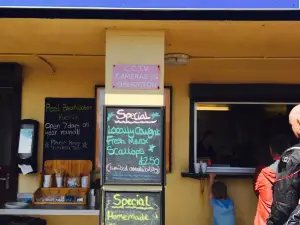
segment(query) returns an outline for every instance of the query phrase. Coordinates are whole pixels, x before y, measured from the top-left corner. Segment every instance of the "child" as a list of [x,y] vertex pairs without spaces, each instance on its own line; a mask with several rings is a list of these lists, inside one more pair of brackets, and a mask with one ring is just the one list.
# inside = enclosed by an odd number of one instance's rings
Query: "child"
[[213,211],[213,224],[216,225],[235,225],[234,205],[233,204],[232,200],[228,197],[227,192],[227,187],[224,183],[219,181],[215,181],[215,174],[211,173],[210,174],[210,200]]

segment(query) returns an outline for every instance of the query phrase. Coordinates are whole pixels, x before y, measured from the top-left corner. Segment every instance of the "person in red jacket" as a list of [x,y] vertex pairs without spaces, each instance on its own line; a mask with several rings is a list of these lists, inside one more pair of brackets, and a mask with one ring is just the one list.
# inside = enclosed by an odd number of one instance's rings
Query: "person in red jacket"
[[273,163],[270,165],[261,169],[256,179],[254,184],[254,188],[255,192],[258,197],[258,202],[256,214],[254,222],[254,225],[265,225],[270,213],[273,200],[273,193],[272,188],[276,178],[277,167],[279,162],[280,156],[286,149],[290,147],[290,143],[287,135],[282,134],[278,134],[271,138],[269,143],[270,147],[270,153],[273,159]]

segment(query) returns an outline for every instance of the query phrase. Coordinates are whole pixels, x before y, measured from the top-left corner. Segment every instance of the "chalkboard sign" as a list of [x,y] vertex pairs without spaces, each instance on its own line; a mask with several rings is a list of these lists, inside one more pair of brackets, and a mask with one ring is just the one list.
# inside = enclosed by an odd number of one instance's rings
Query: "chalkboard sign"
[[103,184],[123,184],[158,185],[163,185],[165,173],[164,166],[164,107],[145,107],[141,108],[137,107],[105,107],[104,144],[104,151],[102,177]]
[[45,101],[44,135],[44,160],[94,160],[95,144],[95,100],[88,98],[46,98]]
[[107,225],[162,225],[163,217],[162,209],[164,208],[162,202],[162,196],[161,192],[115,192],[106,191],[104,197],[104,224]]

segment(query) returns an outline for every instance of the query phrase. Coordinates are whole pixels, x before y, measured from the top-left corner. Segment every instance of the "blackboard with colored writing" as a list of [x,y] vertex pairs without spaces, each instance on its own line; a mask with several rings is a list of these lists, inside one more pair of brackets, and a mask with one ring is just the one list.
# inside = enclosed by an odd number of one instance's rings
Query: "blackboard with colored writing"
[[102,176],[103,184],[119,184],[162,185],[164,182],[164,137],[164,107],[105,107],[104,143],[104,151]]
[[44,135],[44,160],[94,160],[95,142],[95,100],[90,98],[46,98],[45,101]]
[[163,217],[162,195],[161,192],[115,192],[106,191],[104,197],[104,224],[107,225],[162,225]]

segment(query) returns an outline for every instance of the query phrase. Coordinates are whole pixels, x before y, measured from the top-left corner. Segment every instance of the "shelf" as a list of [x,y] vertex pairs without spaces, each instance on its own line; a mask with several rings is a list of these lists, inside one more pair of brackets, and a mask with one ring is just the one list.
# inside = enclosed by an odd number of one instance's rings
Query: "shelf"
[[215,174],[219,177],[223,177],[242,178],[253,178],[255,172],[255,168],[237,167],[226,167],[211,166],[207,167],[207,173],[205,174],[199,173],[201,174],[196,174],[193,172],[182,172],[181,175],[183,177],[191,178],[195,179],[208,178],[208,174],[210,173],[214,173]]
[[182,177],[187,178],[191,178],[200,180],[202,178],[208,178],[208,174],[198,174],[187,172],[182,172],[181,175]]
[[228,167],[214,166],[210,166],[208,167],[207,168],[207,173],[214,173],[219,175],[234,176],[244,175],[249,176],[253,176],[253,175],[255,172],[255,168],[245,167]]
[[[189,172],[183,172],[182,171],[181,176],[185,178],[190,178],[199,180],[203,178],[207,178],[210,176],[207,174],[197,174]],[[225,177],[238,178],[253,178],[253,174],[233,174],[235,173],[231,174],[227,173],[226,174],[218,173],[216,172],[217,177],[222,177],[227,178]]]
[[100,211],[99,209],[89,208],[85,206],[77,206],[57,205],[31,205],[27,208],[21,209],[14,209],[0,208],[0,215],[37,215],[35,216],[44,215],[51,215],[56,216],[63,215],[84,216],[98,216],[100,215]]

